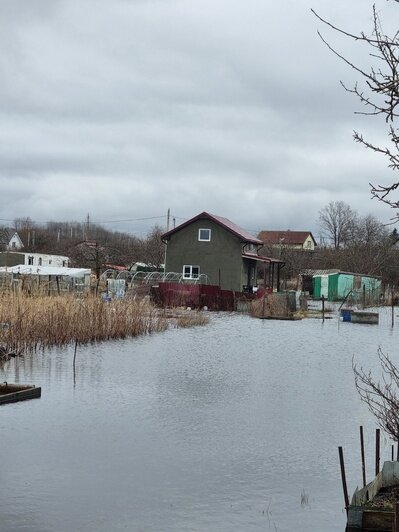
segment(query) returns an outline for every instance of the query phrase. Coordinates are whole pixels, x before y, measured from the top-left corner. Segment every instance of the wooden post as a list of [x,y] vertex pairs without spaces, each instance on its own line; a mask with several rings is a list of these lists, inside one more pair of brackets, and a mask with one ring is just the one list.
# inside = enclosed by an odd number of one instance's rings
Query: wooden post
[[363,310],[366,306],[366,287],[364,283],[363,286]]
[[263,287],[266,292],[266,264],[264,261],[263,265],[264,269],[263,276]]
[[323,294],[321,299],[322,301],[322,319],[324,323],[325,315],[325,298]]
[[394,461],[394,444],[392,444],[391,447],[391,461]]
[[380,429],[376,429],[376,442],[375,461],[375,475],[377,476],[379,472],[380,460]]
[[393,291],[392,289],[391,296],[391,322],[392,328],[394,325],[394,296]]
[[78,342],[78,338],[76,338],[75,343],[74,355],[73,360],[73,378],[74,388],[76,385],[76,370],[75,365],[76,361],[76,357]]
[[367,486],[366,485],[366,475],[365,458],[364,445],[363,426],[360,426],[360,435],[361,453],[362,469],[363,487]]
[[342,446],[338,447],[339,453],[340,466],[341,472],[341,476],[343,488],[344,495],[345,507],[346,511],[348,511],[349,503],[349,498],[348,494],[346,478],[344,460]]
[[[397,441],[397,455],[396,460],[399,461],[399,438]],[[397,424],[397,434],[399,434],[399,424]]]
[[73,361],[73,367],[75,371],[76,354],[77,352],[78,340],[76,337],[75,344],[74,354]]

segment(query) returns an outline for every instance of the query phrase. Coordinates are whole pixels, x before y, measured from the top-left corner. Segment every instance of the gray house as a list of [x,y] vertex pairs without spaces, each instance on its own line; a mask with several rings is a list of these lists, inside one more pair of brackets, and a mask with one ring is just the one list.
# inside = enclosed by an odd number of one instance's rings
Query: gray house
[[257,266],[261,265],[262,278],[267,289],[272,290],[274,285],[279,286],[280,268],[284,265],[283,261],[257,255],[264,243],[226,218],[203,212],[162,235],[162,240],[167,246],[166,250],[165,271],[181,273],[183,281],[215,285],[224,290],[252,292],[257,285]]

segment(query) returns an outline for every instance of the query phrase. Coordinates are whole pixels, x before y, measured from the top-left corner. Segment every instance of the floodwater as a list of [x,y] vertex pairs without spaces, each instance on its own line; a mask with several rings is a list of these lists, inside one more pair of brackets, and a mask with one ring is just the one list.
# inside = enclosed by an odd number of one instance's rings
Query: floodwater
[[[0,532],[110,532],[114,531],[163,532],[251,532],[344,532],[345,516],[337,447],[343,445],[349,492],[361,483],[359,425],[364,425],[368,476],[371,481],[374,465],[375,422],[355,390],[352,368],[352,356],[358,364],[376,371],[378,346],[398,361],[399,321],[392,329],[390,309],[380,310],[380,325],[345,324],[337,318],[326,320],[278,321],[260,320],[237,314],[210,314],[211,322],[205,327],[178,329],[130,340],[116,341],[78,348],[75,383],[72,364],[73,348],[49,351],[9,362],[1,372],[0,381],[31,383],[42,386],[42,398],[0,406],[1,450],[0,483]],[[383,438],[382,459],[390,459],[391,442]]]

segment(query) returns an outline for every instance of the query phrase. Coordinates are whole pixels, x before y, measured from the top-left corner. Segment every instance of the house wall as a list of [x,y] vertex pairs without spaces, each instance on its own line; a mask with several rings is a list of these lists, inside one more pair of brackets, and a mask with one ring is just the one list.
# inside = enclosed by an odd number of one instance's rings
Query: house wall
[[315,276],[314,275],[312,279],[313,291],[313,295],[314,299],[320,299],[321,297],[321,276],[319,275]]
[[24,253],[18,253],[14,252],[7,253],[9,252],[1,252],[0,255],[0,266],[5,266],[9,267],[19,265],[25,264],[24,261]]
[[379,302],[382,291],[382,284],[381,279],[374,278],[370,277],[362,277],[361,282],[362,290],[365,286],[365,293],[366,299],[370,302]]
[[[242,249],[243,245],[237,237],[211,220],[204,219],[196,221],[173,234],[168,242],[166,254],[166,271],[182,273],[184,265],[200,265],[200,273],[208,276],[210,284],[217,285],[226,290],[242,291],[243,286],[247,284],[247,268],[242,258]],[[211,240],[207,242],[198,241],[198,229],[211,229]]]
[[65,267],[69,266],[69,258],[65,256],[43,254],[37,253],[29,253],[7,252],[2,252],[0,255],[0,266],[10,266],[23,265],[42,266]]
[[324,274],[322,275],[315,275],[312,280],[313,286],[313,295],[314,299],[320,299],[323,297],[328,298],[329,294],[329,274]]
[[320,297],[325,296],[323,297],[328,298],[329,277],[328,275],[327,275],[324,275],[320,276]]
[[329,299],[332,301],[341,300],[345,298],[348,294],[354,287],[354,281],[355,275],[338,273],[330,275],[331,281],[331,287],[329,293]]
[[14,250],[18,250],[22,248],[23,246],[22,242],[18,234],[16,232],[11,238],[8,244],[7,249]]
[[313,239],[309,234],[308,236],[304,242],[303,245],[303,249],[306,250],[310,251],[314,251],[315,247]]

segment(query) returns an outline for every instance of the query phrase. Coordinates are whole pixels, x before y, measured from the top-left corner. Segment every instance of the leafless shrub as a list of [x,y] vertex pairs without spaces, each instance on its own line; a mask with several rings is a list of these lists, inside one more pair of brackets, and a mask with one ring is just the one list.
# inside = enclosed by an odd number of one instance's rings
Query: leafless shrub
[[362,367],[358,367],[352,360],[352,365],[355,377],[355,385],[361,399],[365,402],[369,409],[375,417],[379,426],[397,442],[399,439],[399,371],[387,355],[379,347],[378,354],[381,370],[381,380],[376,380],[370,371],[366,372]]

